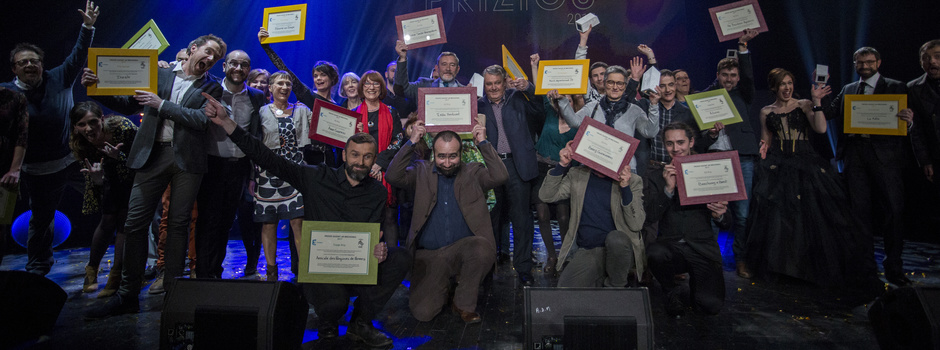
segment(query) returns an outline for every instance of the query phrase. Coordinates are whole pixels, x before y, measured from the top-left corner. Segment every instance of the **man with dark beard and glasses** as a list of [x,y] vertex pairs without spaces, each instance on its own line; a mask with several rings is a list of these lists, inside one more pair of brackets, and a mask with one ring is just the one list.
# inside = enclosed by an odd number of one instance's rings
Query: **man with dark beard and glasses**
[[[343,168],[330,168],[324,165],[300,165],[277,155],[239,126],[231,118],[227,118],[227,110],[217,101],[210,98],[210,103],[205,107],[206,114],[213,123],[222,127],[231,140],[257,165],[294,186],[304,197],[304,220],[347,222],[382,223],[387,193],[384,185],[368,175],[377,157],[376,139],[366,133],[358,133],[349,138],[342,153],[344,164]],[[305,295],[314,307],[319,317],[318,335],[320,339],[336,338],[338,334],[338,321],[347,311],[350,296],[357,295],[347,333],[351,338],[372,347],[381,347],[391,345],[393,341],[373,326],[372,320],[383,308],[403,279],[411,264],[410,257],[406,252],[395,247],[387,247],[383,241],[374,245],[373,254],[379,262],[377,285],[352,285],[313,283],[301,285]]]
[[447,302],[451,285],[450,278],[456,276],[456,287],[453,296],[452,310],[466,323],[477,323],[482,320],[476,309],[480,283],[495,262],[496,245],[486,201],[486,191],[507,182],[508,172],[492,144],[486,141],[486,129],[478,123],[472,130],[473,138],[487,165],[476,162],[463,164],[461,158],[462,147],[459,136],[454,131],[444,131],[437,134],[432,142],[435,162],[431,163],[412,156],[415,143],[421,142],[426,131],[423,121],[417,121],[409,141],[401,148],[392,161],[386,174],[387,181],[394,186],[414,191],[415,195],[411,229],[405,245],[413,253],[415,261],[412,273],[412,284],[409,306],[415,318],[422,322],[432,320]]

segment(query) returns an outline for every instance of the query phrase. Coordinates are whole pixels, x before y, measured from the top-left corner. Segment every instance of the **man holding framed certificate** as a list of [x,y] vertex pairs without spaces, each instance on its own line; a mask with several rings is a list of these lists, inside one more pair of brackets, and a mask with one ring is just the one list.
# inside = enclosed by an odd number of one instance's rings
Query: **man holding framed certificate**
[[[878,271],[874,258],[874,232],[884,233],[885,259],[883,263],[886,280],[901,287],[912,282],[904,275],[901,255],[903,248],[903,228],[904,190],[902,170],[908,165],[906,153],[910,153],[911,141],[908,136],[899,136],[851,133],[842,132],[856,111],[845,109],[845,101],[855,95],[875,95],[890,94],[903,95],[906,102],[907,86],[902,82],[881,76],[878,70],[882,61],[879,51],[870,47],[862,47],[853,54],[856,71],[861,80],[847,84],[825,109],[826,118],[838,118],[840,122],[834,123],[839,131],[837,158],[844,161],[844,170],[849,197],[854,212],[863,220],[858,240],[863,247],[864,257],[862,269],[869,275],[876,275]],[[897,118],[910,124],[913,120],[913,112],[909,109],[897,109]],[[885,97],[882,103],[894,103],[897,107],[898,99]],[[874,210],[876,201],[881,202],[885,210]],[[823,106],[814,106],[815,111]]]
[[417,101],[418,93],[418,89],[424,87],[463,87],[464,85],[457,81],[456,77],[460,69],[458,56],[454,52],[444,51],[438,56],[436,68],[438,70],[439,78],[433,79],[421,77],[414,82],[408,82],[408,73],[407,56],[408,46],[403,41],[397,40],[395,49],[399,56],[397,63],[397,71],[394,77],[394,89],[397,95],[401,95],[410,100]]
[[[344,164],[342,168],[332,168],[322,165],[300,165],[277,155],[227,117],[227,112],[218,101],[213,100],[204,108],[211,121],[224,129],[234,143],[257,165],[291,184],[304,195],[304,220],[327,221],[342,223],[382,223],[387,194],[385,187],[369,174],[377,155],[377,140],[367,133],[358,133],[349,138],[342,153]],[[373,326],[372,321],[383,308],[405,276],[411,264],[411,256],[397,247],[388,248],[384,242],[377,242],[372,246],[360,245],[360,253],[372,251],[370,259],[375,258],[378,264],[376,285],[341,284],[333,283],[307,283],[300,285],[319,316],[319,339],[326,339],[338,337],[338,322],[348,309],[349,299],[352,295],[358,295],[354,305],[353,315],[346,333],[350,337],[372,347],[390,346],[393,341]],[[306,246],[297,249],[311,249]]]

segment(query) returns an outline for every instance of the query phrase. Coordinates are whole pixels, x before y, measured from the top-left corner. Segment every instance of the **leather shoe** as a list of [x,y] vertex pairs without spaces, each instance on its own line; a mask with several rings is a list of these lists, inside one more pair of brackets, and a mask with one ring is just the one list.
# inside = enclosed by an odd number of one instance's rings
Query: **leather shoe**
[[452,309],[454,313],[460,316],[463,321],[467,324],[473,324],[481,322],[482,320],[481,316],[475,312],[467,312],[460,309],[455,305],[452,304]]
[[533,279],[532,275],[525,273],[520,273],[518,277],[522,286],[533,286]]
[[85,313],[84,318],[87,320],[94,320],[106,318],[123,314],[134,313],[139,312],[139,300],[136,296],[130,297],[131,296],[125,297],[120,294],[115,294],[104,304],[94,308]]
[[338,324],[334,323],[321,322],[318,328],[318,339],[329,339],[338,337]]
[[745,279],[749,279],[752,278],[752,275],[744,261],[737,261],[736,264],[736,272],[738,276]]
[[346,333],[348,337],[354,340],[365,344],[371,347],[382,347],[390,345],[394,342],[380,331],[373,326],[371,320],[365,321],[356,320],[350,323]]
[[688,298],[689,289],[689,285],[680,284],[667,293],[665,302],[666,302],[665,308],[668,316],[678,318],[684,314],[687,307],[685,302]]
[[912,281],[908,278],[906,276],[903,272],[899,273],[886,273],[885,276],[888,281],[889,282],[900,287],[912,285]]
[[160,270],[156,278],[149,288],[148,293],[151,294],[160,294],[166,292],[164,284],[165,278],[165,270]]

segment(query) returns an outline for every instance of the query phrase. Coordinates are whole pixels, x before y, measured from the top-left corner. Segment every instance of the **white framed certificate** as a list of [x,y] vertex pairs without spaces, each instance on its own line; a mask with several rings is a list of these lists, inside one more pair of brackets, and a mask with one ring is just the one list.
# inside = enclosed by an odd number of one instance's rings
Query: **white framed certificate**
[[477,107],[476,87],[453,87],[449,88],[418,88],[418,118],[424,121],[427,132],[438,132],[446,130],[457,132],[471,132],[476,123]]
[[443,23],[442,12],[440,8],[436,8],[428,10],[401,15],[395,17],[398,34],[398,38],[408,45],[409,49],[419,48],[446,43],[447,41]]
[[293,41],[303,41],[305,38],[307,3],[302,4],[267,8],[264,9],[263,18],[263,27],[267,29],[270,36],[260,43],[264,44]]
[[843,128],[845,133],[887,135],[902,136],[907,135],[907,123],[897,117],[900,110],[907,108],[907,95],[901,94],[884,94],[862,95],[846,94],[844,98],[844,104],[845,116]]
[[375,285],[377,281],[378,262],[373,253],[374,246],[379,243],[379,223],[337,222],[303,221],[302,238],[303,247],[298,247],[301,258],[298,273],[298,282],[315,283],[369,284]]
[[157,50],[119,49],[97,48],[88,48],[88,66],[98,78],[98,83],[89,87],[87,92],[88,96],[101,95],[135,95],[135,90],[140,90],[157,93]]
[[681,205],[702,204],[723,201],[733,201],[747,199],[747,194],[745,188],[737,151],[727,151],[693,155],[674,158],[673,163],[676,167],[677,175],[677,187]]
[[125,49],[141,49],[148,50],[153,49],[158,51],[158,55],[164,51],[170,45],[161,31],[152,18],[132,37],[120,48]]
[[745,29],[756,29],[760,32],[766,32],[768,29],[757,0],[744,0],[708,9],[720,42],[736,39],[742,36]]
[[538,73],[535,92],[536,95],[546,95],[550,90],[558,89],[560,94],[585,94],[587,90],[590,60],[584,59],[582,60],[539,60]]
[[619,178],[619,172],[624,166],[628,165],[639,145],[639,140],[604,124],[592,118],[585,118],[576,135],[572,147],[574,151],[571,158],[609,177],[615,179]]
[[312,111],[313,116],[308,137],[314,140],[323,142],[339,148],[345,148],[346,141],[357,132],[358,124],[361,115],[357,113],[321,100],[317,99],[314,103]]
[[721,122],[726,125],[737,123],[743,121],[732,101],[730,96],[723,87],[718,89],[695,94],[687,95],[686,100],[691,111],[700,129],[704,130],[712,128],[716,122]]

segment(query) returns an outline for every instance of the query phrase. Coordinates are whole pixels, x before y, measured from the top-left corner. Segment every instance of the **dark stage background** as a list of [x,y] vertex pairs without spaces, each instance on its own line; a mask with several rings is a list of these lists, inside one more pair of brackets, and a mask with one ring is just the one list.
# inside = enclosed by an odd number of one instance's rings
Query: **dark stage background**
[[[415,50],[409,53],[410,80],[429,74],[440,51],[455,51],[461,59],[460,81],[466,83],[471,75],[489,65],[500,63],[500,45],[505,44],[523,68],[528,69],[528,56],[538,51],[543,59],[572,59],[579,39],[573,21],[586,13],[596,13],[602,22],[590,36],[588,58],[623,65],[638,52],[635,47],[643,42],[654,49],[661,68],[682,68],[690,72],[694,89],[703,89],[714,80],[715,65],[736,42],[718,42],[707,9],[732,1],[694,0],[361,0],[309,1],[305,41],[271,44],[302,81],[312,86],[311,70],[317,59],[335,62],[342,72],[384,71],[385,64],[396,58],[394,16],[437,7],[442,8],[449,43]],[[766,72],[775,67],[783,67],[797,74],[797,88],[807,97],[810,75],[816,64],[828,64],[832,75],[830,83],[838,86],[856,79],[851,54],[859,46],[874,46],[883,53],[882,74],[906,82],[922,74],[916,50],[927,40],[940,38],[940,0],[889,1],[883,0],[765,0],[760,3],[770,30],[750,42],[759,97],[754,110],[773,101],[766,87]],[[154,19],[171,45],[159,58],[171,61],[176,52],[197,36],[208,33],[220,35],[231,49],[243,49],[252,57],[252,68],[274,69],[255,37],[262,22],[262,8],[295,4],[299,0],[238,1],[127,1],[105,0],[96,3],[102,7],[92,47],[119,47],[150,19]],[[28,41],[46,49],[45,65],[48,70],[62,62],[76,40],[81,20],[76,10],[84,6],[84,1],[40,0],[4,1],[4,19],[0,24],[0,51],[7,53],[17,42]],[[97,218],[81,218],[77,195],[68,195],[62,207],[76,225],[75,236],[65,245],[86,245]],[[938,213],[936,206],[923,207],[926,197],[912,198],[913,210]],[[7,82],[13,78],[8,60],[1,60],[0,79]],[[75,88],[75,101],[87,99],[82,88]],[[210,72],[223,76],[220,63]],[[921,193],[914,177],[913,193]]]

